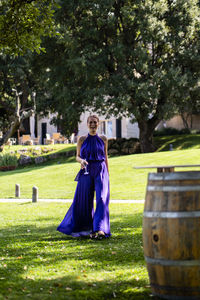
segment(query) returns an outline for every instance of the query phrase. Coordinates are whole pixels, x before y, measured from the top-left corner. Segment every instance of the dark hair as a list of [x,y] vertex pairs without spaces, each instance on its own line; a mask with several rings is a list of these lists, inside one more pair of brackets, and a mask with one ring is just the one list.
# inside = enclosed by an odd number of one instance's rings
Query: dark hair
[[90,115],[89,117],[88,115],[87,122],[88,123],[90,118],[96,118],[99,124],[99,119],[97,115]]

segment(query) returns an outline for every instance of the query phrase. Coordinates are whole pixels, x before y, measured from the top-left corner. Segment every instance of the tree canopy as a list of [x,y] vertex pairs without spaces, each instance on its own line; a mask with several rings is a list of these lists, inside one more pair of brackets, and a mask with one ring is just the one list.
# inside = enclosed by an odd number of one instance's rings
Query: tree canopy
[[51,39],[51,44],[46,54],[42,55],[43,63],[46,62],[49,67],[48,72],[48,90],[52,97],[49,106],[58,110],[61,121],[67,123],[70,118],[76,120],[72,116],[78,115],[81,111],[89,106],[100,112],[108,115],[127,116],[138,122],[140,130],[140,139],[142,152],[153,151],[152,139],[153,131],[161,119],[172,117],[181,101],[190,101],[192,92],[198,91],[200,58],[199,53],[200,11],[197,0],[161,0],[155,1],[151,0],[143,1],[115,0],[106,0],[88,1],[78,0],[76,1],[60,1],[61,8],[56,15],[56,20],[61,36],[57,39]]
[[71,1],[59,0],[60,9],[56,10],[55,17],[55,26],[60,35],[51,37],[44,37],[42,45],[47,52],[33,57],[31,69],[34,75],[34,85],[37,89],[37,98],[41,110],[48,110],[59,113],[55,122],[61,125],[66,133],[72,132],[82,112],[91,106],[98,112],[105,113],[106,115],[125,116],[137,121],[140,129],[140,137],[141,151],[146,152],[154,150],[152,140],[153,132],[160,120],[170,118],[184,103],[189,104],[194,97],[198,101],[199,93],[199,81],[200,59],[199,51],[200,13],[199,5],[197,0],[148,0],[144,1],[138,0],[133,2],[129,0],[83,0]]
[[[21,109],[30,101],[30,93],[32,84],[30,63],[30,51],[34,51],[38,52],[46,50],[41,47],[42,37],[47,36],[54,36],[57,34],[54,24],[54,20],[53,16],[55,7],[58,7],[57,0],[0,0],[0,88],[0,127],[4,134],[3,138],[0,140],[1,150],[3,149],[3,146],[10,136],[12,136],[21,124],[21,122],[31,114],[33,110],[29,110],[29,113],[21,113]],[[25,59],[21,57],[18,59],[14,58],[21,55],[26,55]],[[18,89],[19,89],[23,92],[21,98]],[[13,89],[16,91],[14,96]],[[27,67],[29,64],[29,70]]]
[[41,37],[47,35],[55,34],[55,31],[53,15],[55,6],[57,5],[56,0],[0,0],[0,50],[10,54],[22,54],[29,50],[35,50],[38,52],[45,49],[41,49]]

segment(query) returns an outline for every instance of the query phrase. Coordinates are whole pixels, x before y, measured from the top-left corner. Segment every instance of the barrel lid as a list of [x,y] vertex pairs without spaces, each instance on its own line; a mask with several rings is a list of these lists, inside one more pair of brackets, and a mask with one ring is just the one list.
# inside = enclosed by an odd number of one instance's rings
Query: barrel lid
[[148,178],[148,180],[167,180],[195,180],[200,179],[200,171],[188,171],[184,172],[180,172],[158,173],[149,173]]

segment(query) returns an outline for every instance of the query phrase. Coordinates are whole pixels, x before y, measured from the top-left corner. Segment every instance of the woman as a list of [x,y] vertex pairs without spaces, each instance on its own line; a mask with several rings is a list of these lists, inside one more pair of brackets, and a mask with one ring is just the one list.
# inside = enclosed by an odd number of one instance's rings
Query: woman
[[[76,160],[81,164],[81,168],[76,178],[78,182],[73,202],[65,217],[57,229],[59,231],[65,234],[71,235],[75,237],[90,235],[90,238],[95,239],[102,239],[110,236],[109,207],[108,209],[109,201],[109,176],[108,169],[107,146],[107,138],[104,136],[98,136],[97,131],[99,123],[99,118],[95,115],[90,115],[87,120],[87,124],[89,131],[88,135],[80,137],[77,144],[77,151]],[[96,208],[95,213],[93,208],[94,190],[96,193]]]

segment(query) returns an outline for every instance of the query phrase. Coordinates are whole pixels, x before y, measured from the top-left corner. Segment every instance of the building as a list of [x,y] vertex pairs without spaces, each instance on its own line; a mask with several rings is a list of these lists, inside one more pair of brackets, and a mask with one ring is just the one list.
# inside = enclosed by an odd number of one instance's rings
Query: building
[[[184,129],[186,127],[183,122],[183,120],[180,115],[176,115],[170,119],[165,121],[161,121],[157,127],[157,131],[158,130],[165,128],[170,128],[168,127],[174,128],[178,130]],[[194,115],[189,115],[187,119],[188,128],[194,130],[200,130],[200,114],[196,114]]]
[[[139,129],[137,123],[131,123],[129,118],[116,119],[115,117],[106,118],[102,115],[98,115],[100,122],[99,131],[98,129],[99,134],[104,134],[109,138],[121,138],[119,137],[125,138],[129,138],[133,137],[138,138],[139,136]],[[78,136],[79,136],[87,134],[88,130],[87,125],[87,119],[89,115],[94,113],[86,112],[81,115],[81,120],[79,124],[78,125]]]
[[[139,129],[137,123],[132,124],[129,118],[116,119],[115,117],[111,117],[107,119],[104,115],[98,115],[100,122],[99,131],[98,129],[99,134],[105,134],[109,138],[129,138],[133,137],[138,138],[139,136]],[[34,115],[30,117],[30,134],[32,139],[36,137],[40,137],[40,144],[44,144],[44,139],[46,138],[46,134],[53,135],[53,133],[59,132],[58,127],[50,123],[55,114],[50,114],[46,117],[40,117],[38,114],[36,118]],[[88,131],[87,124],[87,119],[91,112],[86,112],[81,115],[80,121],[78,125],[78,131],[77,136],[86,135]]]
[[39,142],[40,144],[44,144],[44,139],[46,139],[46,134],[49,134],[51,137],[53,134],[58,132],[58,127],[52,124],[51,123],[52,118],[55,117],[55,114],[49,114],[49,115],[45,117],[37,115],[38,116],[32,115],[30,118],[30,134],[32,139],[36,137],[36,136],[39,137]]

